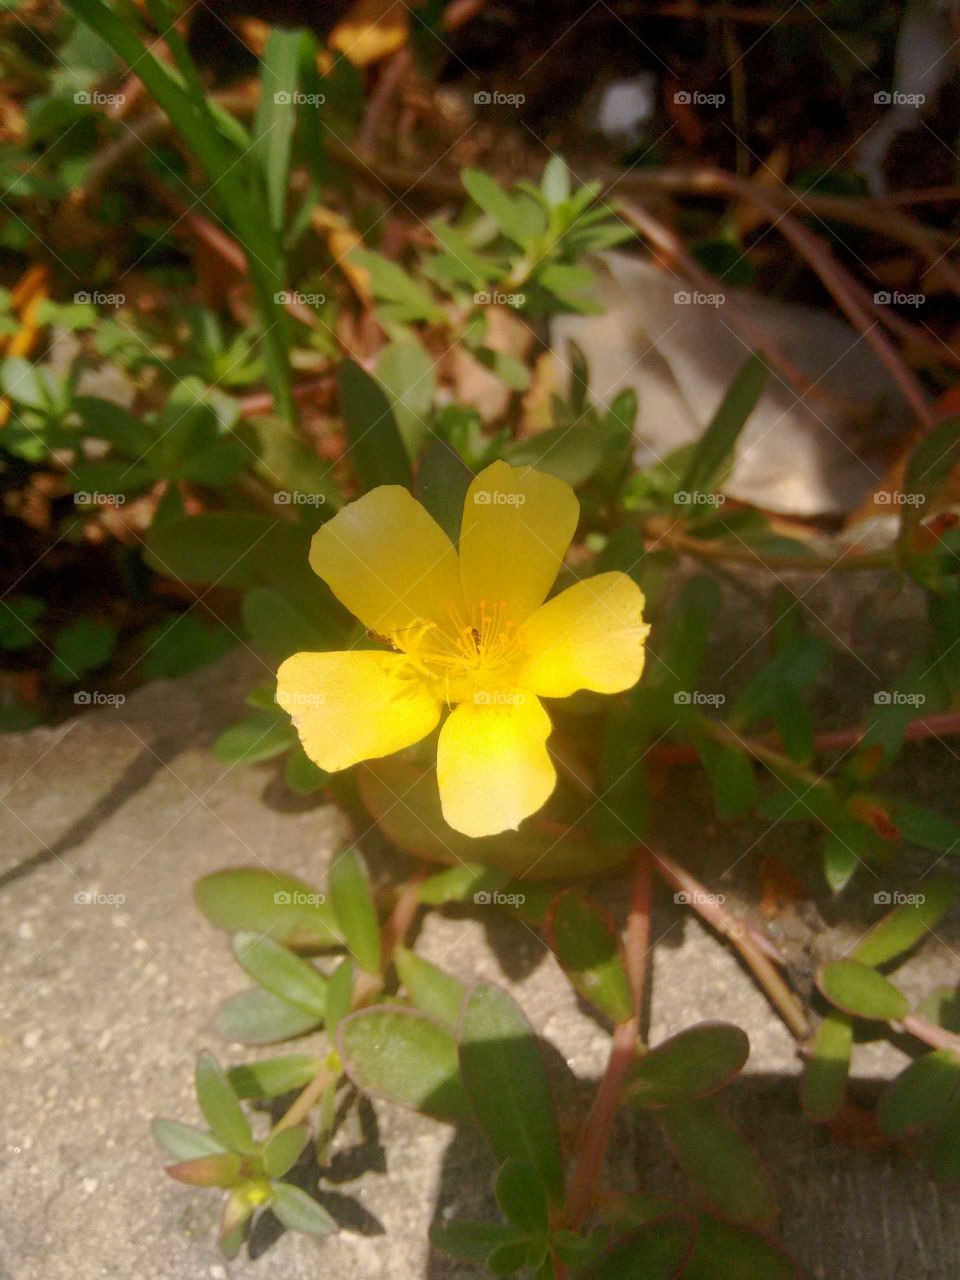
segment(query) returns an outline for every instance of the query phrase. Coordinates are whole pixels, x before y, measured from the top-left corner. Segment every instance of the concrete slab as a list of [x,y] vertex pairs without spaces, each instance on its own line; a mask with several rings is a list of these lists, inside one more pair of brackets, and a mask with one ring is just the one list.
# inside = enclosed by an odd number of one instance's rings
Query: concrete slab
[[[208,1025],[221,999],[246,985],[222,937],[208,926],[191,903],[194,879],[226,865],[267,865],[319,881],[329,860],[350,836],[346,818],[331,806],[280,800],[270,764],[253,770],[224,769],[207,750],[212,737],[236,714],[242,691],[263,674],[249,655],[237,654],[183,681],[157,684],[134,694],[124,706],[0,741],[0,788],[6,869],[0,940],[4,976],[0,1036],[7,1064],[0,1104],[5,1147],[0,1175],[3,1280],[212,1280],[333,1275],[351,1280],[465,1279],[476,1273],[431,1254],[425,1234],[433,1217],[489,1211],[490,1160],[477,1139],[377,1104],[377,1138],[354,1117],[340,1140],[338,1199],[327,1202],[346,1227],[324,1243],[289,1234],[258,1242],[263,1256],[223,1263],[213,1242],[220,1195],[186,1189],[167,1180],[147,1126],[154,1114],[196,1120],[190,1077],[195,1051],[209,1045],[229,1062],[254,1055],[217,1043]],[[734,1098],[746,1128],[771,1164],[785,1204],[783,1236],[813,1276],[827,1280],[945,1280],[956,1273],[960,1197],[934,1188],[917,1165],[898,1155],[838,1149],[797,1112],[794,1044],[733,956],[661,893],[655,912],[651,1030],[655,1040],[704,1017],[727,1017],[747,1029],[753,1048],[747,1079]],[[489,908],[431,914],[418,945],[465,978],[482,976],[506,983],[581,1080],[595,1079],[606,1057],[607,1036],[576,1000],[535,934]],[[749,912],[755,908],[757,853],[776,850],[815,867],[816,841],[797,827],[713,823],[698,778],[682,775],[663,799],[663,837],[674,852],[689,848],[691,868]],[[623,1183],[667,1189],[680,1185],[649,1129],[625,1122],[611,1155]],[[851,938],[874,916],[871,881],[844,908],[851,921],[837,936],[823,934],[828,906],[797,922],[792,956],[798,972],[826,947]],[[957,920],[902,972],[911,995],[957,977]],[[922,794],[944,793],[956,766],[943,749],[913,747],[903,775]],[[886,1048],[860,1060],[865,1076],[888,1075],[906,1059]],[[390,858],[373,844],[372,863],[383,872]],[[615,903],[624,889],[613,881],[601,890]]]

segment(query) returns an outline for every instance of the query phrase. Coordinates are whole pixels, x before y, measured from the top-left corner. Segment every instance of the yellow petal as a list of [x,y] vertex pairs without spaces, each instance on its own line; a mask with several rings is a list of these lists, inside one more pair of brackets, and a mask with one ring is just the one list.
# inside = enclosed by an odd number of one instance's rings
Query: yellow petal
[[343,53],[355,66],[365,66],[382,59],[405,45],[409,35],[409,23],[407,7],[401,0],[357,0],[331,33],[329,39],[330,47]]
[[470,485],[465,503],[459,544],[463,590],[467,601],[505,602],[505,615],[517,625],[542,603],[554,581],[577,525],[580,505],[568,484],[546,473],[497,461],[480,473]]
[[377,487],[340,511],[314,534],[310,555],[311,566],[346,607],[372,631],[388,635],[429,619],[444,624],[461,604],[458,562],[454,547],[442,529],[404,487],[391,485]]
[[443,816],[451,827],[469,836],[480,837],[519,827],[519,822],[540,808],[555,788],[556,774],[545,745],[551,729],[550,719],[536,697],[517,693],[513,704],[500,702],[483,705],[467,701],[454,708],[441,730],[438,745],[437,772]]
[[299,653],[283,662],[278,672],[277,703],[292,716],[306,754],[321,768],[330,772],[342,770],[360,761],[390,755],[422,739],[436,726],[442,706],[428,685],[413,674],[409,663],[402,655],[370,651]]
[[583,688],[608,695],[631,687],[639,680],[644,665],[645,641],[649,628],[643,621],[644,596],[639,587],[623,572],[607,572],[574,584],[535,611],[521,627],[518,638],[528,657],[521,679],[523,686],[544,697],[566,697]]

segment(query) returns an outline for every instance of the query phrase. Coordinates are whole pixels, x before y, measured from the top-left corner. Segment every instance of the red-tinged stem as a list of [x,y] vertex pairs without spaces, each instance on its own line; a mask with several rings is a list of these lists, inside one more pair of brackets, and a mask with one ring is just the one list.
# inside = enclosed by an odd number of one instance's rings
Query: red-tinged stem
[[[625,961],[634,1004],[633,1016],[615,1027],[607,1067],[584,1125],[579,1155],[565,1206],[564,1223],[572,1231],[578,1231],[590,1211],[601,1188],[604,1164],[625,1078],[637,1054],[639,1039],[640,1020],[650,936],[651,880],[650,860],[646,850],[640,850],[634,858],[632,884],[625,949]],[[558,1280],[563,1280],[567,1271],[558,1263]]]
[[[947,712],[927,716],[911,721],[906,730],[904,738],[909,742],[960,734],[960,712]],[[842,750],[857,745],[867,732],[866,727],[850,726],[845,728],[817,733],[815,737],[815,749],[819,751]],[[647,757],[651,762],[669,765],[694,764],[699,762],[699,757],[695,748],[688,744],[676,744],[669,743],[653,746]],[[775,739],[756,740],[756,745],[766,750],[775,749],[778,744]],[[749,752],[754,745],[750,739],[742,739],[742,744]]]
[[919,1015],[912,1013],[900,1020],[900,1025],[911,1034],[928,1044],[935,1049],[947,1049],[960,1056],[960,1036],[953,1033],[933,1023]]
[[676,891],[682,902],[696,911],[706,923],[729,940],[738,951],[772,1004],[797,1040],[806,1041],[810,1031],[808,1020],[801,1005],[763,949],[755,941],[750,930],[726,911],[717,894],[710,893],[690,872],[661,852],[651,851],[654,867],[665,881]]

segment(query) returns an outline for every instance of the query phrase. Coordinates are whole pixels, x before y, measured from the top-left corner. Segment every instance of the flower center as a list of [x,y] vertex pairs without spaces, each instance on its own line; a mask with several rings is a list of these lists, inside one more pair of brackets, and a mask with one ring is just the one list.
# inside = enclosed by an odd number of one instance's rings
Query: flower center
[[489,602],[482,600],[464,609],[449,606],[449,621],[444,624],[424,620],[394,633],[389,638],[394,647],[404,652],[421,675],[441,683],[447,703],[467,701],[490,702],[498,692],[507,692],[515,688],[523,651],[516,625],[508,616],[506,601]]

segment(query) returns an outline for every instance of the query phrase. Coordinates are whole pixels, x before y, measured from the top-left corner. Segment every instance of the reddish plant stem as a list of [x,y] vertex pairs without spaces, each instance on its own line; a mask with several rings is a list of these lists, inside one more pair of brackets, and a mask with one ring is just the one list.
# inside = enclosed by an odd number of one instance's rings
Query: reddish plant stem
[[718,895],[711,893],[686,869],[662,853],[651,851],[654,867],[662,877],[702,919],[731,942],[750,969],[772,1004],[797,1040],[806,1041],[810,1030],[808,1020],[801,1005],[763,949],[758,945],[749,929],[730,914],[718,900]]
[[960,1036],[953,1033],[933,1023],[919,1015],[912,1013],[901,1019],[900,1025],[911,1034],[935,1049],[945,1049],[951,1051],[955,1054],[960,1055]]
[[[604,1163],[625,1077],[637,1054],[641,1011],[650,936],[651,877],[650,861],[646,850],[640,849],[634,858],[632,883],[625,949],[625,962],[634,1004],[634,1015],[615,1027],[607,1066],[583,1128],[581,1148],[565,1205],[564,1222],[571,1231],[578,1231],[589,1212],[601,1188]],[[561,1268],[558,1272],[559,1280],[567,1273]]]
[[[905,735],[907,742],[960,734],[960,712],[947,712],[928,716],[913,721],[908,725]],[[842,729],[820,732],[815,737],[815,748],[819,751],[843,750],[858,744],[868,731],[865,727],[851,726]],[[667,743],[652,747],[647,757],[651,762],[670,765],[695,764],[699,762],[699,757],[695,748],[689,744]],[[766,750],[778,748],[779,743],[774,739],[756,740],[756,745]],[[749,751],[754,744],[748,739],[741,739],[742,745]]]

